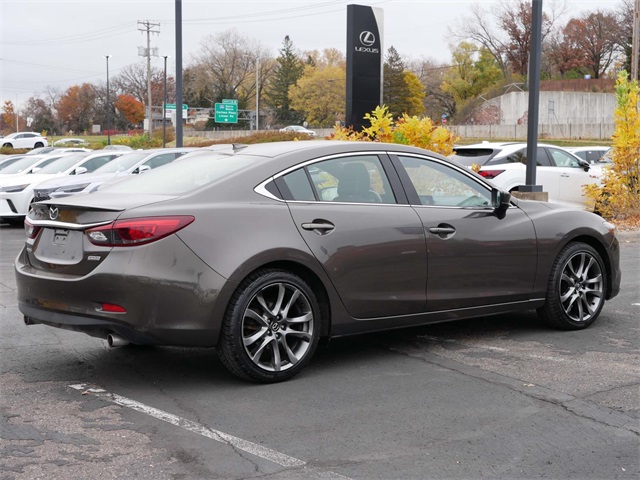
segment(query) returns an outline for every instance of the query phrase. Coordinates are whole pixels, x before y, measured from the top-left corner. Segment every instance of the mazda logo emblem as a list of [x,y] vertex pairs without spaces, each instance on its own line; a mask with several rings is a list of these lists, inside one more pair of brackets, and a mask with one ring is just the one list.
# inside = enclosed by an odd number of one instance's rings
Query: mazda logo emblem
[[59,214],[59,209],[55,207],[50,207],[49,212],[49,217],[51,220],[55,220],[58,218]]
[[373,45],[375,43],[376,39],[375,35],[372,32],[368,31],[362,31],[359,37],[360,42],[365,46],[369,47]]

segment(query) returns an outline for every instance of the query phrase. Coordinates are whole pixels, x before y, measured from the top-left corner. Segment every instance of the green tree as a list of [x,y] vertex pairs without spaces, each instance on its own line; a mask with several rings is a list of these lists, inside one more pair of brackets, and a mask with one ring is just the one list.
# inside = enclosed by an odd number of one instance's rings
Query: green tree
[[289,92],[290,88],[295,85],[302,75],[304,70],[304,63],[295,52],[293,44],[288,35],[284,38],[280,54],[276,59],[277,65],[274,75],[267,92],[267,102],[273,110],[277,122],[283,124],[297,124],[301,122],[302,118],[301,114],[291,108],[291,104]]
[[407,96],[407,85],[404,73],[405,71],[405,64],[402,58],[395,48],[392,45],[387,51],[383,67],[383,101],[392,117],[396,118],[401,116],[406,105],[405,99]]
[[454,66],[449,71],[445,73],[442,85],[442,89],[453,96],[457,111],[470,100],[481,94],[484,90],[496,84],[502,77],[501,71],[493,55],[484,47],[478,49],[474,44],[467,42],[462,42],[454,48],[452,55],[452,62]]
[[323,68],[307,65],[304,69],[303,75],[294,86],[289,89],[291,108],[304,114],[307,122],[318,127],[333,126],[336,121],[343,121],[345,113],[346,72],[341,66],[328,66]]

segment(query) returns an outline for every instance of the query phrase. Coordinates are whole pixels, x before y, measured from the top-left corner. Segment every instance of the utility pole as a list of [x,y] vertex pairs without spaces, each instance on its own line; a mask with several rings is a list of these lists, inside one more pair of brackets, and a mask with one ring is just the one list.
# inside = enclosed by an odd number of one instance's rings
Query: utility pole
[[639,28],[640,4],[640,0],[635,0],[634,3],[633,26],[633,30],[632,45],[631,80],[638,80],[639,76],[638,76],[640,49],[640,33]]
[[[160,25],[159,23],[153,23],[149,20],[145,21],[138,21],[138,30],[147,34],[147,48],[139,47],[139,51],[138,55],[147,57],[147,83],[148,105],[148,134],[150,140],[152,137],[152,106],[151,83],[151,58],[152,54],[150,38],[152,33],[158,34],[160,33],[159,29]],[[157,57],[157,47],[153,54]],[[145,53],[141,55],[141,51]]]
[[255,111],[256,115],[255,124],[255,129],[256,133],[258,133],[259,127],[259,62],[260,58],[258,55],[255,60],[256,74],[256,107]]

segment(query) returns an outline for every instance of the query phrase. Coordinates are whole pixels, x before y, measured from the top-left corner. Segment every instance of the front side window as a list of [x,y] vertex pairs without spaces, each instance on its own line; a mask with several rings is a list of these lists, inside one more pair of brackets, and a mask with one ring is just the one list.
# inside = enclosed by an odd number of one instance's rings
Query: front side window
[[557,149],[549,148],[549,152],[556,166],[561,167],[580,168],[581,166],[579,162],[576,158],[564,151]]
[[485,207],[491,205],[491,190],[464,174],[448,166],[429,159],[403,156],[398,157],[408,176],[417,194],[421,205],[446,206],[466,206]]

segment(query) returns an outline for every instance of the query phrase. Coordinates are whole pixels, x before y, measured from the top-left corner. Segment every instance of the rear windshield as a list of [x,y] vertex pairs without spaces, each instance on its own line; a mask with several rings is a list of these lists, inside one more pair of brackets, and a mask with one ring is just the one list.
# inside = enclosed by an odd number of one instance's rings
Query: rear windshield
[[75,153],[67,155],[51,163],[45,167],[34,173],[41,174],[57,174],[62,173],[69,169],[79,162],[89,154],[83,152],[81,153]]
[[242,170],[251,165],[264,160],[264,157],[236,155],[232,156],[217,154],[213,152],[209,155],[169,164],[142,174],[133,176],[115,184],[99,189],[102,191],[116,193],[142,193],[176,195],[187,193],[206,185],[215,182]]
[[145,158],[151,155],[151,152],[138,152],[126,154],[114,160],[95,170],[93,173],[119,173],[127,170]]
[[469,167],[473,164],[477,164],[482,165],[488,161],[496,152],[494,149],[484,148],[466,148],[462,149],[457,149],[454,154],[449,157],[460,164]]

